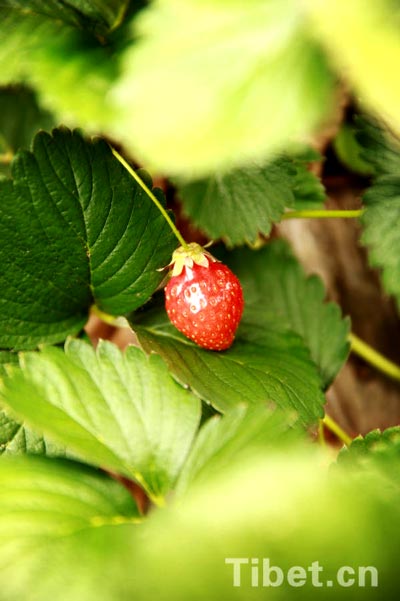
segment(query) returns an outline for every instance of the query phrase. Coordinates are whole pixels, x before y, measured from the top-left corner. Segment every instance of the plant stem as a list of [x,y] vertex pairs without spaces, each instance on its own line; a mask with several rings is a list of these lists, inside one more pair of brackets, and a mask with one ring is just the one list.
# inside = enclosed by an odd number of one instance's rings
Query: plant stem
[[326,447],[326,442],[324,434],[324,423],[322,419],[320,419],[318,423],[318,441],[321,446]]
[[393,379],[400,381],[400,367],[385,357],[351,332],[348,337],[351,347],[351,352],[353,352],[357,355],[362,358],[377,369]]
[[111,147],[112,153],[125,168],[154,203],[161,213],[176,237],[182,246],[186,249],[188,245],[168,214],[168,213],[154,194],[143,181],[140,177],[118,152],[118,151]]
[[90,310],[92,314],[99,318],[102,321],[107,324],[117,328],[130,328],[129,324],[125,318],[120,316],[117,317],[106,313],[100,310],[96,305],[92,305]]
[[282,215],[282,220],[290,219],[295,218],[355,218],[360,217],[363,213],[364,209],[350,210],[330,210],[322,209],[320,210],[306,210],[290,211]]
[[352,439],[329,415],[325,415],[322,421],[327,428],[333,433],[347,446],[351,445]]

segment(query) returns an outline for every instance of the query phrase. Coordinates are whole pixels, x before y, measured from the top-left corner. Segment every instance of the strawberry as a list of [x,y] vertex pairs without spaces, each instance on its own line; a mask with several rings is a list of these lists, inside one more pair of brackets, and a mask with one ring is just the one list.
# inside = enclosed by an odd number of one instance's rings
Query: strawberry
[[221,351],[231,346],[242,315],[244,304],[242,288],[238,279],[227,266],[220,262],[197,243],[192,243],[184,247],[180,247],[174,252],[170,266],[173,266],[171,277],[165,289],[165,304],[167,313],[171,321],[180,332],[200,346],[207,349]]

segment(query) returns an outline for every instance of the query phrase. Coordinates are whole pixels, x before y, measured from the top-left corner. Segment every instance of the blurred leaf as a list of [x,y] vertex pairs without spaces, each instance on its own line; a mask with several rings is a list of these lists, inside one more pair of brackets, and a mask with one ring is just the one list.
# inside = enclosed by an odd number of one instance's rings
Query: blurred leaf
[[10,351],[2,350],[0,350],[0,378],[3,377],[6,372],[6,365],[11,364],[17,364],[18,362],[18,356],[17,354]]
[[196,484],[211,477],[215,474],[223,473],[231,465],[248,454],[261,450],[265,451],[288,445],[298,436],[298,432],[291,428],[294,414],[290,420],[288,416],[270,407],[263,405],[250,406],[240,405],[230,411],[224,416],[214,416],[201,427],[179,477],[175,493],[181,494],[195,482]]
[[400,18],[400,8],[398,2],[391,0],[376,0],[369,2],[361,0],[308,0],[303,5],[307,6],[314,23],[315,33],[330,52],[331,60],[345,76],[347,80],[353,87],[359,100],[371,110],[389,121],[397,131],[400,131],[400,81],[392,74],[397,72],[400,56],[400,38],[399,34]]
[[100,342],[96,352],[84,342],[71,340],[66,345],[65,354],[58,348],[44,348],[42,352],[21,354],[21,369],[10,370],[10,377],[4,380],[1,391],[2,403],[34,427],[58,441],[87,462],[115,471],[138,481],[154,499],[162,497],[173,485],[190,447],[200,419],[200,403],[194,396],[173,381],[160,358],[155,356],[148,357],[137,347],[129,347],[124,355],[112,343]]
[[10,164],[13,156],[19,148],[29,148],[31,144],[32,139],[39,129],[50,129],[54,124],[53,119],[49,113],[43,110],[38,106],[35,95],[30,89],[20,86],[12,86],[0,89],[0,165],[1,173],[5,175],[10,175]]
[[394,492],[398,494],[400,487],[400,427],[395,426],[387,429],[382,432],[378,429],[370,432],[364,437],[360,436],[353,440],[350,446],[342,450],[338,457],[338,463],[341,468],[351,469],[354,475],[358,478],[362,477],[369,473],[378,485],[378,476],[383,479],[381,486],[388,487],[392,487]]
[[[263,451],[232,461],[223,473],[213,474],[207,482],[201,481],[174,505],[159,511],[152,511],[147,520],[138,527],[136,510],[126,492],[114,482],[82,468],[62,462],[24,460],[0,462],[0,537],[0,591],[6,601],[26,601],[26,591],[37,601],[105,601],[147,599],[183,601],[265,599],[279,600],[293,596],[293,587],[287,583],[288,570],[293,566],[303,566],[307,581],[296,590],[296,598],[307,601],[315,595],[316,582],[320,584],[323,598],[334,600],[343,597],[343,588],[337,580],[341,566],[353,566],[356,583],[346,589],[346,599],[396,598],[398,587],[398,547],[400,543],[397,525],[400,518],[396,495],[390,490],[375,487],[370,480],[348,481],[348,470],[329,473],[324,466],[325,458],[311,449],[295,445],[281,453]],[[262,557],[283,571],[283,586],[262,586]],[[250,562],[241,567],[241,587],[233,587],[233,567],[225,558],[247,558]],[[359,566],[370,566],[377,571],[378,588],[371,587],[371,575],[366,571],[364,588],[358,584]],[[251,586],[251,558],[260,558],[260,586]]]
[[[397,525],[400,517],[396,494],[391,491],[375,488],[369,479],[346,482],[346,473],[327,475],[321,456],[295,447],[282,453],[263,453],[232,462],[223,474],[198,483],[177,505],[153,516],[145,525],[146,543],[139,559],[138,572],[144,576],[137,578],[135,590],[137,598],[146,598],[150,573],[158,573],[151,590],[151,595],[161,601],[172,599],[176,601],[197,600],[280,600],[294,597],[303,601],[313,600],[318,585],[323,599],[365,599],[394,598],[398,589],[398,548],[400,541]],[[353,586],[344,589],[340,584],[338,570],[343,566],[353,566],[355,580]],[[278,578],[277,570],[271,570],[271,585],[263,586],[263,557],[267,564],[282,570],[282,586],[273,586]],[[302,565],[305,576],[302,586],[294,587],[288,582],[289,568]],[[240,571],[240,586],[233,587],[233,564],[226,564],[226,558],[244,558]],[[361,566],[371,566],[375,571],[377,588],[371,586],[371,573],[367,570],[363,587]],[[251,580],[252,568],[259,573],[258,587]],[[258,567],[251,558],[259,559]]]
[[272,402],[290,414],[296,411],[302,424],[311,424],[324,414],[322,407],[325,400],[320,388],[320,378],[307,350],[299,337],[288,330],[279,323],[271,323],[267,328],[262,324],[253,327],[249,325],[240,328],[234,345],[225,352],[206,351],[182,336],[169,321],[162,305],[160,308],[137,314],[132,317],[132,326],[142,346],[148,353],[154,352],[162,356],[170,370],[183,385],[189,386],[194,393],[220,411],[226,412],[243,403],[254,404]]
[[274,241],[258,251],[252,251],[248,249],[241,249],[225,255],[230,267],[239,278],[244,289],[246,306],[243,322],[249,322],[267,328],[273,323],[278,322],[300,335],[309,349],[313,360],[318,367],[325,387],[329,385],[347,358],[349,350],[347,339],[349,328],[349,320],[342,318],[339,306],[334,303],[324,303],[325,291],[321,281],[317,276],[307,277],[285,242],[281,241]]
[[320,205],[325,199],[323,186],[315,176],[309,172],[301,159],[291,159],[284,157],[261,167],[257,166],[233,170],[225,174],[215,175],[206,179],[178,183],[178,190],[185,212],[198,227],[212,239],[224,238],[230,245],[237,245],[245,242],[254,243],[259,233],[266,235],[270,233],[272,224],[279,221],[285,209],[307,203],[307,208],[313,208],[315,204]]
[[307,33],[303,6],[295,0],[255,0],[245,3],[232,0],[221,2],[190,0],[157,0],[141,13],[135,23],[138,40],[126,53],[121,77],[113,94],[116,109],[115,130],[127,146],[149,165],[171,175],[202,176],[269,157],[310,133],[330,109],[332,80],[324,56]]
[[0,237],[2,241],[0,252],[3,269],[0,275],[1,297],[0,302],[1,318],[0,348],[34,348],[39,342],[61,342],[69,334],[78,332],[86,322],[89,308],[94,301],[101,310],[116,315],[126,313],[147,301],[164,276],[155,269],[168,263],[175,245],[171,231],[159,211],[135,181],[112,155],[109,147],[103,140],[87,141],[78,133],[62,128],[53,131],[53,135],[39,132],[34,141],[33,152],[19,152],[12,165],[13,180],[0,181]]
[[25,0],[2,0],[2,7],[13,9],[20,12],[21,16],[25,16],[29,14],[45,16],[55,20],[60,20],[77,27],[86,29],[102,36],[119,25],[122,19],[130,0],[97,0],[93,1],[81,0],[68,0],[68,2],[57,0]]
[[[40,105],[53,113],[60,122],[73,125],[83,125],[92,131],[97,130],[113,116],[113,109],[109,101],[108,91],[118,72],[118,63],[116,57],[118,53],[118,43],[103,45],[93,36],[66,24],[60,20],[50,19],[45,16],[18,11],[8,8],[0,7],[0,84],[26,83],[36,90]],[[63,2],[64,10],[70,11]],[[43,7],[48,3],[40,2]]]
[[370,116],[358,116],[356,120],[356,137],[360,147],[360,155],[362,160],[367,162],[371,167],[375,176],[386,175],[398,175],[400,168],[400,140],[380,121]]
[[362,175],[369,175],[373,173],[373,170],[371,166],[362,156],[362,148],[358,140],[357,130],[352,124],[344,123],[341,127],[334,141],[334,148],[337,156],[342,164],[352,171]]
[[[26,599],[28,594],[30,599],[48,601],[53,598],[78,601],[92,601],[102,599],[104,594],[111,600],[111,592],[117,595],[121,588],[112,576],[115,571],[113,555],[118,547],[118,530],[127,522],[136,530],[140,516],[134,500],[122,486],[100,472],[68,461],[25,458],[2,458],[0,462],[0,531],[0,582],[1,598],[10,601]],[[112,538],[107,534],[110,530],[117,530]],[[109,587],[110,576],[113,583]]]

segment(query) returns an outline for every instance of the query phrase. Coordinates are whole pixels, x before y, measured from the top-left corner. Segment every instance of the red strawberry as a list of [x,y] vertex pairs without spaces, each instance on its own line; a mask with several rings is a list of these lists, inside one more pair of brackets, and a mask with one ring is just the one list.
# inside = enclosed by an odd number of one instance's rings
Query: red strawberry
[[190,243],[187,248],[180,247],[173,254],[171,265],[173,265],[172,274],[170,280],[165,288],[166,310],[171,321],[178,330],[201,347],[211,350],[225,350],[231,346],[242,315],[244,305],[242,288],[238,279],[227,266],[221,263],[196,243]]

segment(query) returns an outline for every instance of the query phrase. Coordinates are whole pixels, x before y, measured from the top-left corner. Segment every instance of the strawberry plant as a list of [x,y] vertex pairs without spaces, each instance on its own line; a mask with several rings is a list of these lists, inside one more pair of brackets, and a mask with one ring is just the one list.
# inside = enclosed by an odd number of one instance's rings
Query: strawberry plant
[[398,351],[400,284],[400,92],[395,75],[400,53],[399,10],[395,1],[327,0],[137,0],[85,1],[2,0],[0,18],[0,601],[197,600],[287,598],[390,598],[397,593],[398,505],[400,446],[400,355]]

